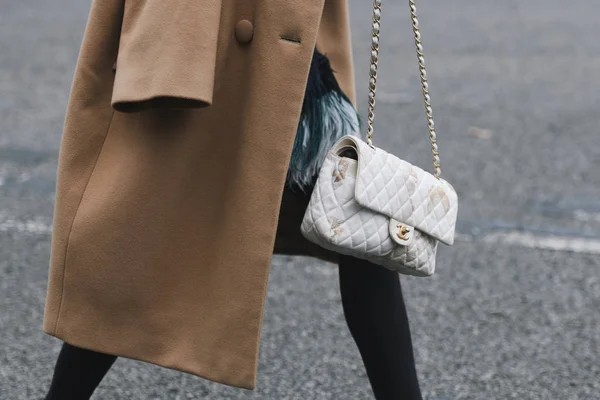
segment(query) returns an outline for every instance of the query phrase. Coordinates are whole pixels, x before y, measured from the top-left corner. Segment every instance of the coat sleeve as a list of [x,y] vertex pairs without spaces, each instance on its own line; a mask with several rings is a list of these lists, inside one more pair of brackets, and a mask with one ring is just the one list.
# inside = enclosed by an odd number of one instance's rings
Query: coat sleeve
[[111,103],[115,110],[123,112],[133,112],[149,108],[170,107],[205,107],[211,105],[213,93],[217,47],[221,6],[221,0],[179,0],[175,1],[155,0],[125,0],[124,7],[123,22],[115,70],[115,77]]

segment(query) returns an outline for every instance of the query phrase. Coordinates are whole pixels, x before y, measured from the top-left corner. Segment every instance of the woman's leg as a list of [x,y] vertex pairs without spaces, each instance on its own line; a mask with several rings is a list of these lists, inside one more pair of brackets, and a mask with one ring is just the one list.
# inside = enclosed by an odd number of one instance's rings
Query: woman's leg
[[58,358],[55,369],[50,389],[45,400],[88,400],[116,359],[116,356],[109,355],[79,348],[66,343],[64,343]]
[[342,303],[347,323],[361,354],[376,400],[422,400],[417,376],[408,319],[402,294],[398,273],[350,256],[339,256],[339,271]]

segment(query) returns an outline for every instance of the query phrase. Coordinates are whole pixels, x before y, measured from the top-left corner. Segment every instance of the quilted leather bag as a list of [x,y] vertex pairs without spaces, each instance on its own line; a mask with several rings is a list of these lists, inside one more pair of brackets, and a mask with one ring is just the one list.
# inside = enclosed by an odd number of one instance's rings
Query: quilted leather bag
[[440,177],[441,170],[426,73],[421,38],[414,0],[409,1],[432,152],[434,174],[429,173],[377,147],[372,144],[381,8],[381,0],[374,0],[369,95],[368,129],[366,142],[355,136],[347,135],[338,140],[328,153],[319,174],[301,225],[301,232],[305,238],[329,250],[367,260],[403,274],[418,276],[429,276],[434,273],[437,246],[439,242],[449,245],[453,245],[458,206],[457,195],[452,186]]

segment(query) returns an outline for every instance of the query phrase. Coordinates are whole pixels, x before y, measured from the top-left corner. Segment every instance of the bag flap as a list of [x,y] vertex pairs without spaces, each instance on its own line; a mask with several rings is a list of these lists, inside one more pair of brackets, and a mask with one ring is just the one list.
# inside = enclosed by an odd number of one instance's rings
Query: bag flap
[[385,215],[398,221],[411,226],[435,238],[445,244],[449,245],[453,244],[458,208],[457,194],[451,185],[442,179],[437,179],[431,174],[381,149],[373,147],[357,138],[347,136],[338,142],[338,146],[347,146],[352,141],[357,151],[358,159],[358,175],[355,196],[357,202],[362,206]]

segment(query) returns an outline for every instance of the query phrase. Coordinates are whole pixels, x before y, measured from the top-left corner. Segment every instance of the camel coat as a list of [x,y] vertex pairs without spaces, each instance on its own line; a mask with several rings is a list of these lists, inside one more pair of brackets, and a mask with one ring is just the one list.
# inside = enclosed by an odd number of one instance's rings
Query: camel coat
[[43,330],[75,346],[144,361],[194,374],[217,382],[250,389],[255,387],[259,342],[269,268],[273,252],[313,255],[332,260],[333,256],[320,251],[301,237],[299,227],[307,198],[288,192],[282,202],[286,173],[299,118],[311,58],[315,45],[329,56],[343,90],[354,100],[353,76],[346,0],[94,0],[77,64],[60,149],[48,289]]

